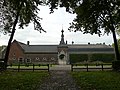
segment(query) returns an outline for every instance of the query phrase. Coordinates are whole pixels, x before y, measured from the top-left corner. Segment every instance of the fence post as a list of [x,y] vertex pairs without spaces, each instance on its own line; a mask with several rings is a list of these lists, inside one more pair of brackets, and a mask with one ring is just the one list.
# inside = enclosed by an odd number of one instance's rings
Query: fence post
[[102,68],[102,72],[103,70],[103,64],[101,64]]
[[49,71],[49,64],[47,65],[48,67],[48,73]]
[[73,71],[73,64],[71,64],[71,71]]
[[20,69],[20,64],[18,64],[18,73]]
[[12,67],[12,64],[10,64],[10,67]]
[[87,66],[87,73],[88,71],[88,63],[86,64]]
[[33,70],[34,72],[34,67],[35,65],[33,63]]

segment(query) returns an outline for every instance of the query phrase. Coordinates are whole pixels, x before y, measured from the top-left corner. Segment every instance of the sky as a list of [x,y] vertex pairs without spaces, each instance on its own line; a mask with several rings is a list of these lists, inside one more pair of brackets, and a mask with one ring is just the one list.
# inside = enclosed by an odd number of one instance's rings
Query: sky
[[[65,42],[67,39],[68,44],[71,44],[73,40],[74,44],[88,44],[89,41],[92,44],[100,43],[104,43],[104,42],[108,45],[113,43],[113,39],[111,33],[108,37],[108,35],[103,35],[100,37],[97,35],[86,34],[82,34],[82,32],[72,32],[68,31],[68,27],[70,26],[69,22],[70,24],[76,16],[75,14],[70,14],[64,10],[66,9],[64,8],[60,8],[56,10],[54,10],[54,13],[50,14],[49,14],[50,12],[49,7],[44,6],[40,6],[40,9],[39,16],[44,19],[41,20],[41,24],[43,28],[43,29],[47,31],[45,34],[45,32],[39,33],[39,32],[34,30],[34,27],[32,23],[29,24],[29,26],[24,28],[25,29],[20,29],[16,28],[16,32],[13,40],[15,40],[15,39],[20,42],[27,43],[27,41],[30,41],[30,44],[33,45],[50,44],[59,44],[59,43],[61,39],[61,31],[63,28],[64,32],[64,36]],[[9,39],[9,35],[3,35],[1,32],[0,34],[0,46],[3,45],[7,45]]]

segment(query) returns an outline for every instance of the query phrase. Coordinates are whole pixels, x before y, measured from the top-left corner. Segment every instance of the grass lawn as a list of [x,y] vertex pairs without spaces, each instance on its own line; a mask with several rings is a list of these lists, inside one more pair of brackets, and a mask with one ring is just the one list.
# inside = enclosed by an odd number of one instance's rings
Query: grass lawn
[[1,73],[0,71],[0,90],[36,90],[43,80],[44,78],[49,76],[48,72],[42,71],[33,72],[31,71],[15,72],[14,70],[14,72],[10,71],[6,71]]
[[81,88],[81,90],[120,90],[120,74],[119,72],[107,71],[98,71],[94,72],[73,72],[71,73],[73,77],[76,81],[77,83]]

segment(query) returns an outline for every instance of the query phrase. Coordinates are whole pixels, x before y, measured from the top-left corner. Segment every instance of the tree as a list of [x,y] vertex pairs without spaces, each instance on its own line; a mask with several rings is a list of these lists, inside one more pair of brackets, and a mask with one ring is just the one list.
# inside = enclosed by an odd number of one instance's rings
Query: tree
[[118,39],[118,47],[120,53],[120,39]]
[[[120,53],[120,39],[117,40],[118,45],[118,49]],[[114,48],[114,43],[112,45]]]
[[118,0],[49,0],[48,4],[49,2],[51,12],[53,12],[53,9],[58,7],[58,6],[62,7],[66,7],[66,11],[70,12],[71,13],[76,13],[76,17],[71,24],[69,28],[70,31],[82,31],[83,33],[98,34],[99,36],[101,35],[103,31],[108,34],[111,33],[113,34],[113,36],[115,48],[116,59],[119,60],[120,60],[119,54],[117,41],[115,32],[119,29],[120,25],[120,1]]
[[10,46],[13,39],[17,24],[20,27],[18,28],[22,28],[23,30],[24,26],[28,26],[29,24],[29,23],[33,22],[34,26],[34,29],[39,31],[39,32],[43,31],[45,32],[41,26],[40,20],[42,19],[38,16],[37,15],[39,10],[38,7],[39,5],[43,5],[43,1],[45,0],[41,1],[43,0],[1,0],[0,3],[0,5],[2,10],[0,12],[2,12],[2,14],[0,16],[1,17],[0,24],[1,22],[0,27],[3,28],[2,32],[9,33],[10,33],[10,38],[8,42],[8,46],[7,47],[4,61],[5,65],[5,69],[7,66],[8,59],[10,48]]

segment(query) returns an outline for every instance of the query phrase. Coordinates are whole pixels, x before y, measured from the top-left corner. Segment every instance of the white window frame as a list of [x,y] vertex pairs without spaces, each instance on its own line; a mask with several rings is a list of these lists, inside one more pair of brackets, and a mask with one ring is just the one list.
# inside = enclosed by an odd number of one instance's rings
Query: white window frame
[[[26,63],[31,63],[31,58],[27,58],[26,61]],[[28,60],[29,60],[29,61],[28,62]]]
[[38,57],[34,58],[38,61],[41,59]]
[[51,60],[55,60],[55,58],[53,57],[51,57]]
[[25,62],[24,61],[24,59],[25,58],[22,57],[18,58],[18,62],[21,63]]
[[47,58],[45,57],[43,57],[43,60],[47,60]]

